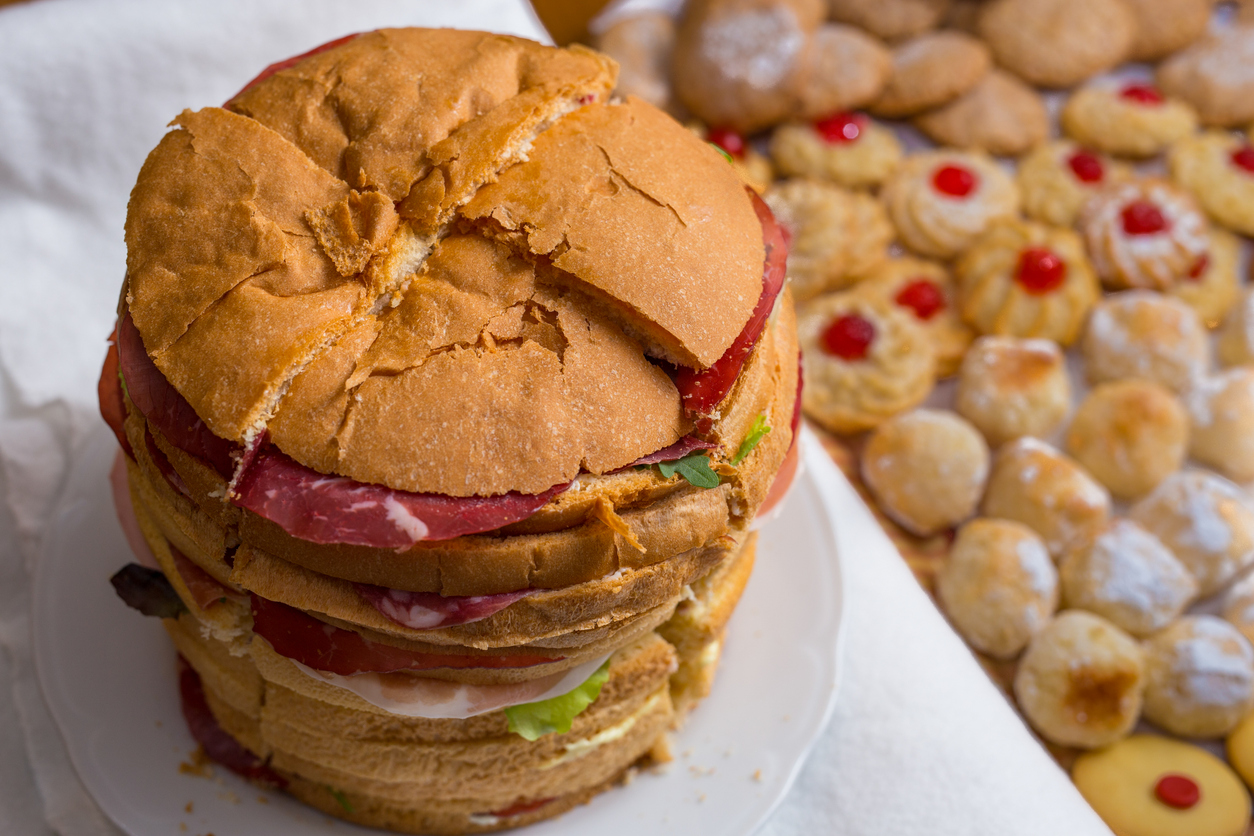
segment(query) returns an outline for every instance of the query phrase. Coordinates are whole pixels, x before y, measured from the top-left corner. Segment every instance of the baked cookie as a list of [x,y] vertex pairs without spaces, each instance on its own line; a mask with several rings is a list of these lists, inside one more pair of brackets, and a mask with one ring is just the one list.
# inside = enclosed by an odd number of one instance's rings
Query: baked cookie
[[839,112],[810,123],[788,123],[777,128],[771,136],[770,152],[777,168],[784,176],[831,180],[844,187],[856,189],[877,187],[899,166],[903,155],[901,144],[891,130],[860,113]]
[[980,33],[988,43],[998,64],[1037,86],[1062,88],[1071,87],[1124,61],[1136,35],[1136,22],[1126,5],[1120,0],[993,0],[986,3],[979,21]]
[[1168,292],[1191,306],[1210,329],[1219,325],[1237,301],[1240,294],[1240,281],[1238,275],[1240,244],[1237,237],[1219,228],[1211,228],[1209,235],[1209,246],[1207,251],[1184,278],[1172,285]]
[[1180,616],[1196,595],[1197,583],[1184,567],[1158,539],[1130,520],[1116,519],[1107,524],[1096,536],[1069,549],[1059,565],[1064,607],[1086,610],[1102,617],[1134,636],[1142,637],[1165,627]]
[[1203,124],[1218,127],[1246,127],[1254,118],[1254,25],[1240,25],[1217,29],[1161,63],[1156,74],[1157,83],[1169,94],[1183,99],[1195,108]]
[[960,258],[954,267],[959,289],[959,307],[962,318],[982,334],[1047,338],[1068,346],[1077,338],[1087,313],[1100,294],[1099,285],[1078,235],[1070,230],[1013,219],[994,221]]
[[961,362],[954,408],[981,431],[990,444],[996,446],[1023,436],[1045,437],[1059,427],[1071,406],[1071,388],[1062,351],[1057,344],[1049,340],[994,336],[983,336],[974,342]]
[[1069,140],[1054,140],[1033,150],[1020,161],[1017,176],[1025,213],[1029,218],[1055,226],[1070,227],[1074,225],[1084,203],[1106,184],[1128,179],[1131,173],[1127,165]]
[[1096,385],[1078,407],[1066,436],[1066,450],[1117,497],[1131,499],[1147,494],[1182,465],[1188,453],[1189,419],[1184,407],[1172,393],[1158,384],[1148,380],[1126,379]]
[[936,27],[950,5],[950,0],[828,0],[829,12],[831,19],[857,25],[886,40],[898,40],[911,37]]
[[1190,615],[1182,618],[1147,639],[1144,645],[1146,656],[1146,687],[1144,697],[1145,718],[1176,735],[1195,738],[1212,738],[1227,735],[1254,706],[1254,648],[1235,627],[1222,619],[1212,615]]
[[1017,655],[1048,622],[1058,606],[1058,575],[1049,554],[1039,536],[1022,524],[1008,520],[976,519],[962,526],[937,577],[936,590],[943,609],[956,629],[973,648],[996,658],[1009,659]]
[[840,24],[823,24],[812,35],[797,93],[799,108],[793,117],[808,120],[819,119],[831,113],[849,111],[867,106],[879,96],[887,83],[892,71],[891,53],[883,43],[857,28]]
[[1213,4],[1212,0],[1124,0],[1136,20],[1136,34],[1128,59],[1134,61],[1157,61],[1191,44],[1206,33]]
[[1073,764],[1071,776],[1078,791],[1114,832],[1123,836],[1243,836],[1249,823],[1251,812],[1249,795],[1232,769],[1208,751],[1194,745],[1165,737],[1137,734],[1101,750],[1081,754]]
[[1063,611],[1031,640],[1022,658],[1012,683],[1016,700],[1031,725],[1046,739],[1060,745],[1089,749],[1110,745],[1128,734],[1140,714],[1145,679],[1143,653],[1136,640],[1103,618],[1078,610]]
[[998,69],[988,71],[974,87],[949,103],[916,116],[913,124],[938,144],[967,149],[981,150],[997,155],[1018,156],[1045,140],[1049,131],[1049,119],[1044,100],[1037,92],[1014,76]]
[[1249,499],[1239,487],[1221,476],[1198,470],[1191,470],[1171,475],[1153,492],[1130,508],[1129,516],[1166,545],[1198,581],[1200,595],[1204,597],[1217,592],[1254,563],[1254,512]]
[[1162,152],[1172,143],[1191,134],[1197,128],[1197,117],[1192,108],[1179,99],[1167,99],[1152,85],[1144,83],[1119,83],[1101,81],[1084,86],[1071,95],[1061,113],[1060,122],[1064,131],[1081,144],[1112,154],[1133,157],[1150,157]]
[[979,18],[985,4],[984,0],[952,0],[946,13],[940,22],[943,28],[953,29],[979,36],[978,24]]
[[1096,537],[1111,515],[1110,493],[1076,462],[1050,445],[1033,437],[1023,437],[1002,446],[994,459],[981,509],[982,515],[1020,521],[1041,535],[1052,556],[1057,560],[1075,543]]
[[960,32],[942,30],[921,34],[895,47],[892,53],[893,68],[888,83],[878,99],[870,105],[870,110],[878,116],[897,118],[908,116],[949,103],[975,87],[988,72],[991,65],[989,49],[978,39]]
[[1226,316],[1218,333],[1217,354],[1220,364],[1226,366],[1254,364],[1254,288],[1248,288],[1241,294],[1239,302]]
[[1254,481],[1254,368],[1241,366],[1199,379],[1183,399],[1191,421],[1190,453],[1194,459],[1213,468],[1229,478],[1242,483]]
[[909,156],[884,186],[881,196],[903,243],[922,255],[943,259],[950,259],[965,249],[996,219],[1015,215],[1019,201],[1017,188],[1005,172],[989,157],[979,153],[936,150]]
[[644,10],[618,19],[593,39],[592,46],[616,60],[619,68],[616,93],[623,97],[630,95],[640,98],[680,119],[684,118],[685,110],[674,95],[670,78],[676,35],[676,23],[673,16],[661,11]]
[[1094,266],[1103,282],[1115,289],[1136,287],[1165,290],[1191,274],[1209,247],[1208,224],[1189,195],[1166,181],[1149,179],[1111,184],[1088,201],[1081,210],[1080,225]]
[[877,427],[870,436],[861,456],[861,476],[882,510],[907,531],[925,537],[956,526],[973,515],[983,492],[989,469],[989,451],[984,439],[974,427],[957,415],[943,410],[918,409],[889,419]]
[[856,282],[866,277],[883,263],[888,258],[888,247],[893,238],[894,229],[882,203],[872,195],[862,192],[853,192],[848,195],[851,212],[850,236],[846,251],[848,276]]
[[1209,363],[1209,339],[1204,325],[1194,310],[1181,300],[1151,291],[1131,290],[1108,295],[1095,305],[1087,323],[1081,345],[1087,379],[1093,384],[1128,378],[1138,378],[1153,381],[1176,393],[1182,393],[1207,371]]
[[774,179],[774,175],[770,159],[757,151],[743,135],[731,128],[708,128],[698,123],[690,123],[690,127],[702,138],[722,151],[741,181],[759,194],[764,193]]
[[956,308],[956,294],[948,269],[936,262],[903,256],[884,261],[868,274],[867,278],[857,286],[858,291],[877,295],[910,312],[926,333],[935,352],[938,377],[948,377],[956,372],[975,333],[959,318]]
[[836,433],[853,433],[872,428],[894,415],[913,408],[925,399],[934,385],[934,357],[926,335],[910,316],[884,301],[853,293],[839,293],[820,297],[803,306],[798,316],[798,337],[802,350],[806,386],[802,394],[805,414],[825,428]]
[[[1226,752],[1230,763],[1248,787],[1254,787],[1254,713],[1242,720],[1228,738],[1226,742]],[[1244,815],[1247,820],[1250,814],[1247,807]],[[1232,833],[1241,833],[1235,829]]]
[[[1254,575],[1247,575],[1230,586],[1222,595],[1220,615],[1247,638],[1254,645]],[[1254,766],[1253,758],[1250,766]]]
[[1215,222],[1246,236],[1254,235],[1254,145],[1229,133],[1211,130],[1181,139],[1172,146],[1168,159],[1172,176],[1178,183],[1191,192],[1205,211]]

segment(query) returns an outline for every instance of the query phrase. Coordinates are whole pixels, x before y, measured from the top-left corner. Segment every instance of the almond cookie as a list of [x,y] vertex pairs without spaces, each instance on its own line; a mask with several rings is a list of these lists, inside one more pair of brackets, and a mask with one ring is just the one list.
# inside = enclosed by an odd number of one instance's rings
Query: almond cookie
[[1207,596],[1221,589],[1254,563],[1254,511],[1247,496],[1237,485],[1215,474],[1192,470],[1171,475],[1152,493],[1131,508],[1130,517],[1161,540],[1185,566],[1199,583],[1199,595]]
[[1077,409],[1066,437],[1066,450],[1117,497],[1136,498],[1152,490],[1184,463],[1188,450],[1189,420],[1184,407],[1170,391],[1151,381],[1131,379],[1103,383],[1093,388]]
[[1013,684],[1015,697],[1029,722],[1047,740],[1062,745],[1090,749],[1109,745],[1129,734],[1140,713],[1145,682],[1144,655],[1136,640],[1106,620],[1086,612],[1072,610],[1061,613],[1032,639],[1020,662]]
[[1071,95],[1061,113],[1060,122],[1064,131],[1081,144],[1112,154],[1133,157],[1150,157],[1162,152],[1172,143],[1191,134],[1197,128],[1197,116],[1190,106],[1178,99],[1165,97],[1153,86],[1144,82],[1118,83],[1104,80],[1087,85]]
[[1024,157],[1019,163],[1017,179],[1022,196],[1024,212],[1029,218],[1056,226],[1073,227],[1084,203],[1106,184],[1128,179],[1132,173],[1128,166],[1094,150],[1083,147],[1069,140],[1057,140],[1040,146]]
[[1249,824],[1251,807],[1248,793],[1233,770],[1208,751],[1194,745],[1165,737],[1137,734],[1098,751],[1080,754],[1071,771],[1077,789],[1114,833],[1124,836],[1243,836]]
[[1254,367],[1236,367],[1198,380],[1184,399],[1191,421],[1190,453],[1194,459],[1213,468],[1229,478],[1242,483],[1254,481]]
[[1254,706],[1254,649],[1234,626],[1214,615],[1195,615],[1184,617],[1148,639],[1144,645],[1146,656],[1146,687],[1144,697],[1145,718],[1178,736],[1197,738],[1213,738],[1228,734]]
[[894,415],[919,405],[928,395],[934,385],[934,359],[926,335],[911,317],[889,304],[860,294],[845,293],[823,296],[805,305],[798,317],[798,337],[802,350],[806,386],[802,395],[805,414],[825,428],[836,433],[853,433],[872,428]]
[[1184,278],[1172,285],[1168,292],[1191,306],[1209,329],[1221,323],[1240,297],[1240,282],[1238,276],[1240,245],[1237,237],[1219,228],[1211,228],[1209,235],[1209,248]]
[[640,98],[680,119],[685,115],[683,107],[674,96],[670,80],[672,60],[676,36],[676,23],[672,15],[659,11],[642,11],[616,20],[595,38],[592,45],[615,60],[620,68],[615,92],[624,98],[629,95]]
[[1057,344],[1050,340],[992,336],[984,336],[976,340],[962,360],[955,402],[956,411],[975,425],[994,447],[1023,436],[1044,437],[1053,432],[1062,422],[1070,408],[1071,388],[1062,351]]
[[995,456],[981,510],[984,515],[1019,521],[1036,531],[1043,539],[1052,556],[1059,559],[1073,543],[1095,537],[1111,515],[1111,498],[1109,492],[1075,461],[1048,444],[1032,437],[1024,437],[1004,445]]
[[1209,0],[1124,0],[1136,20],[1136,34],[1128,59],[1134,61],[1157,61],[1191,44],[1206,33],[1213,3]]
[[1126,56],[1136,34],[1136,22],[1123,0],[993,0],[986,4],[979,21],[980,32],[988,43],[998,64],[1035,85],[1045,87],[1071,87],[1120,63]]
[[952,280],[946,268],[940,263],[905,256],[886,260],[868,274],[867,279],[858,285],[858,291],[877,295],[910,313],[925,331],[936,355],[937,377],[946,377],[955,373],[974,336],[972,330],[961,321],[956,310],[956,295]]
[[872,188],[881,184],[900,164],[903,154],[900,142],[891,130],[859,113],[839,112],[810,123],[789,123],[776,128],[771,138],[770,153],[778,169],[784,176],[831,180],[848,188]]
[[1144,288],[1167,290],[1194,270],[1209,247],[1207,222],[1189,195],[1165,181],[1150,179],[1113,184],[1102,190],[1087,202],[1081,211],[1080,226],[1099,277],[1111,288]]
[[856,28],[839,24],[824,24],[815,31],[810,42],[797,92],[799,107],[794,117],[804,119],[818,119],[835,112],[847,111],[867,106],[881,94],[892,72],[892,63],[890,50],[875,38]]
[[989,70],[991,63],[990,51],[980,40],[960,32],[944,30],[922,34],[895,47],[892,53],[892,71],[887,86],[870,108],[876,115],[891,118],[908,116],[949,103],[976,86]]
[[1049,120],[1044,101],[1036,91],[1008,73],[993,68],[969,91],[948,104],[916,116],[913,124],[937,143],[960,148],[982,150],[996,155],[1018,156],[1046,139],[1049,129]]
[[742,182],[759,194],[764,193],[774,179],[774,175],[770,159],[759,153],[743,135],[733,129],[724,127],[708,128],[698,123],[694,122],[689,125],[697,134],[723,152]]
[[1078,235],[1072,231],[1013,219],[996,220],[958,260],[955,270],[959,287],[960,313],[979,333],[1048,338],[1067,346],[1076,339],[1089,309],[1100,295],[1099,285]]
[[861,455],[861,477],[883,511],[906,530],[925,537],[956,526],[973,515],[983,492],[989,466],[989,449],[977,430],[957,415],[941,410],[920,409],[888,419],[873,431]]
[[1226,366],[1254,364],[1254,289],[1247,288],[1241,295],[1239,302],[1226,316],[1219,331],[1217,354],[1220,364]]
[[1194,107],[1203,124],[1218,127],[1243,127],[1254,120],[1254,25],[1241,25],[1219,29],[1206,35],[1196,42],[1160,64],[1156,76],[1159,85],[1169,94],[1181,98]]
[[950,0],[828,0],[830,19],[857,25],[886,40],[898,40],[916,35],[936,27],[950,5]]
[[1184,392],[1207,371],[1209,363],[1209,341],[1205,327],[1195,311],[1181,300],[1150,291],[1134,290],[1109,295],[1096,305],[1086,327],[1081,345],[1088,381],[1095,383],[1130,378],[1140,378],[1156,382],[1176,393]]
[[881,195],[901,239],[906,246],[925,256],[948,259],[963,251],[996,219],[1014,216],[1020,199],[1014,181],[990,158],[978,153],[936,150],[910,156],[886,183]]
[[1068,551],[1059,565],[1059,569],[1064,607],[1089,611],[1102,617],[1134,636],[1145,636],[1163,628],[1179,617],[1196,595],[1197,583],[1170,551],[1155,537],[1130,520],[1120,519],[1109,523],[1092,539],[1078,544]]
[[1254,236],[1254,148],[1245,140],[1222,131],[1209,131],[1181,140],[1171,147],[1169,163],[1173,179],[1190,191],[1213,221],[1245,236]]
[[973,648],[996,658],[1009,659],[1017,655],[1048,622],[1058,605],[1058,574],[1040,537],[1022,524],[1007,520],[978,519],[965,524],[958,532],[948,556],[937,578],[937,595],[944,610],[956,629]]

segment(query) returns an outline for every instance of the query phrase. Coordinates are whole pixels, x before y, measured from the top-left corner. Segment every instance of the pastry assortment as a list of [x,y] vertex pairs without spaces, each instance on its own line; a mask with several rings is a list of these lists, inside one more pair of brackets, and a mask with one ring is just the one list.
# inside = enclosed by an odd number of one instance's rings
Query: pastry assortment
[[[1200,0],[829,0],[826,10],[802,0],[692,1],[678,23],[672,88],[694,119],[731,131],[724,149],[740,166],[753,147],[766,156],[776,179],[763,191],[794,236],[789,267],[796,295],[806,383],[803,408],[936,597],[952,624],[1009,689],[1032,727],[1074,771],[1077,786],[1118,833],[1241,834],[1250,823],[1250,804],[1238,773],[1254,788],[1254,582],[1242,583],[1254,560],[1254,292],[1244,286],[1245,237],[1254,231],[1254,13]],[[736,18],[742,34],[769,17],[778,36],[737,39],[731,86],[719,89],[715,69],[694,70],[710,50],[696,33]],[[1197,747],[1160,736],[1228,738],[1229,767]],[[853,212],[856,196],[875,201],[883,212]],[[1157,734],[1127,736],[1144,720]],[[820,80],[815,67],[839,67]]]

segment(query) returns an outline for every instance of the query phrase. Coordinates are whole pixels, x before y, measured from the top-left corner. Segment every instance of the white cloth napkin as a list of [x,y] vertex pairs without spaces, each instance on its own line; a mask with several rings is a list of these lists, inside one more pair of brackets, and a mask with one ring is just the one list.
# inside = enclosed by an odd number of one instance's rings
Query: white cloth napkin
[[[29,581],[46,521],[60,494],[68,463],[95,416],[95,384],[124,266],[122,227],[127,197],[141,162],[180,109],[221,103],[265,64],[352,31],[391,25],[460,25],[539,35],[538,24],[521,0],[396,0],[354,3],[349,0],[218,0],[206,4],[165,0],[40,0],[0,10],[0,649],[0,831],[6,833],[117,836],[78,781],[34,680],[28,624]],[[765,827],[764,833],[920,834],[1091,834],[1108,833],[1028,733],[934,609],[847,485],[833,476],[830,488],[845,509],[838,523],[848,594],[844,675],[837,710],[794,790]]]

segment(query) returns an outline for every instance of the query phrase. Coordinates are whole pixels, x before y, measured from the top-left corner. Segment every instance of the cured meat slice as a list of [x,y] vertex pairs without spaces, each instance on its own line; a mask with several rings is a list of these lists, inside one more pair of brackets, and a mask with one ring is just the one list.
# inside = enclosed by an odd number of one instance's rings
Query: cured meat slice
[[680,459],[696,450],[713,449],[718,446],[712,442],[703,440],[694,435],[687,435],[672,445],[642,457],[621,470],[633,467]]
[[420,671],[444,668],[510,668],[529,667],[560,661],[562,656],[551,657],[529,654],[505,655],[468,655],[419,653],[371,641],[354,632],[335,627],[292,607],[254,595],[251,599],[254,632],[268,641],[277,653],[311,668],[345,676],[366,672],[385,673],[401,671]]
[[98,383],[98,399],[101,416],[113,432],[124,452],[133,459],[134,453],[125,433],[124,424],[126,415],[124,401],[124,396],[119,375],[119,362],[116,341],[116,327],[109,337],[109,346]]
[[400,590],[355,582],[354,586],[360,597],[383,615],[399,625],[419,630],[460,625],[484,619],[532,593],[534,589],[480,596],[442,596],[438,594]]
[[160,450],[150,432],[145,429],[145,448],[149,457],[170,486],[184,496],[191,497],[190,492],[185,483],[171,464],[164,452]]
[[209,758],[248,780],[281,789],[286,786],[287,781],[271,769],[266,763],[244,747],[222,728],[210,710],[199,675],[180,654],[179,659],[179,684],[181,708],[185,721],[192,736],[201,746]]
[[188,558],[171,544],[169,548],[175,567],[191,594],[196,604],[203,610],[227,598],[243,601],[242,596],[220,583]]

